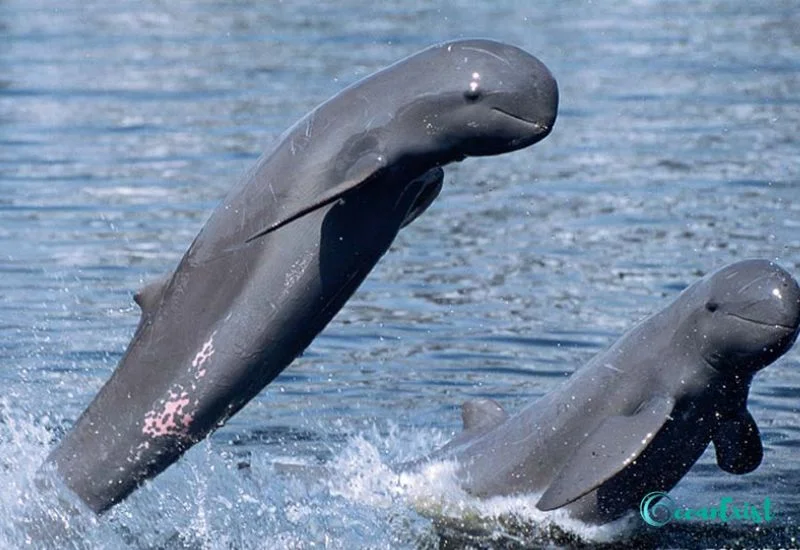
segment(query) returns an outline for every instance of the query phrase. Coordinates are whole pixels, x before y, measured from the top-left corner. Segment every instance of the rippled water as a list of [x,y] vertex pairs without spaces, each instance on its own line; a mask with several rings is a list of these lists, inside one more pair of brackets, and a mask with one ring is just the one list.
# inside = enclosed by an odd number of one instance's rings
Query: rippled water
[[[112,372],[138,320],[131,294],[146,282],[172,269],[218,200],[275,137],[305,112],[356,79],[432,43],[457,36],[486,36],[518,44],[548,63],[560,83],[561,109],[554,134],[531,149],[502,157],[473,159],[448,169],[445,189],[430,211],[405,230],[353,299],[302,357],[225,427],[151,484],[99,521],[73,517],[59,548],[420,548],[580,542],[550,533],[525,500],[470,504],[506,518],[468,526],[428,520],[412,506],[417,489],[400,489],[386,465],[429,452],[459,428],[459,404],[473,396],[493,397],[512,411],[547,391],[640,318],[658,308],[699,275],[745,256],[771,258],[800,276],[800,9],[794,1],[743,2],[426,2],[210,2],[56,2],[0,0],[0,426],[1,546],[22,546],[30,530],[20,525],[31,507],[31,480],[37,465]],[[708,452],[672,494],[680,503],[696,507],[716,503],[722,495],[753,502],[770,495],[778,518],[765,528],[675,525],[623,535],[633,546],[800,546],[800,347],[755,378],[750,407],[762,430],[767,455],[759,470],[742,478],[723,474]],[[452,497],[444,473],[419,485]],[[450,510],[460,520],[476,514]]]

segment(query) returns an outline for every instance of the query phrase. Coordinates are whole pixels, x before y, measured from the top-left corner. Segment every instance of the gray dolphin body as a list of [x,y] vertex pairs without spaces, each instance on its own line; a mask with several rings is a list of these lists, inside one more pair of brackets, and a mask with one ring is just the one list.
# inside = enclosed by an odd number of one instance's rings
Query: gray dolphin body
[[750,260],[728,265],[687,288],[670,306],[639,323],[606,351],[598,355],[562,385],[510,418],[495,401],[482,399],[466,402],[462,410],[465,431],[428,459],[456,460],[459,480],[467,491],[480,497],[540,492],[537,508],[544,511],[566,507],[573,517],[592,523],[606,523],[637,507],[647,493],[672,489],[713,441],[719,466],[728,473],[741,474],[755,470],[762,460],[762,446],[757,425],[745,406],[753,374],[785,353],[797,338],[800,321],[800,287],[788,273],[770,261]]
[[440,166],[472,156],[493,155],[524,148],[546,137],[555,122],[558,99],[556,82],[542,62],[516,47],[487,40],[461,40],[430,47],[360,81],[324,103],[290,128],[216,209],[171,275],[145,288],[135,297],[143,312],[136,332],[115,372],[48,459],[69,488],[98,514],[122,499],[146,479],[156,475],[241,408],[301,353],[339,310],[391,244],[399,229],[423,212],[440,191],[443,174]]

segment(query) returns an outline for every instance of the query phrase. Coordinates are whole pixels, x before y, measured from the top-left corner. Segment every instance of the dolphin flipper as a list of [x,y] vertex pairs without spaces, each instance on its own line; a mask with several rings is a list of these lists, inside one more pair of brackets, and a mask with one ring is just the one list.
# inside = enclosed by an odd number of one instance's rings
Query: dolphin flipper
[[605,419],[577,448],[537,503],[537,508],[543,511],[550,511],[569,504],[593,490],[631,464],[646,448],[656,434],[670,418],[675,402],[674,398],[667,396],[655,396],[642,404],[632,416],[612,416]]
[[508,418],[508,415],[501,405],[492,399],[484,398],[477,398],[465,402],[462,406],[462,415],[463,427],[465,431],[486,430],[490,429],[498,425]]
[[411,223],[429,207],[438,196],[442,188],[444,176],[444,170],[440,167],[435,167],[422,175],[415,180],[425,182],[423,190],[418,197],[412,209],[406,217],[401,226],[401,229],[405,227]]
[[726,472],[739,475],[751,472],[759,466],[763,457],[763,449],[759,431],[755,421],[748,411],[744,411],[732,419],[721,423],[717,431],[712,437],[719,467]]
[[277,214],[273,220],[267,219],[267,223],[264,228],[247,238],[245,242],[249,242],[268,234],[309,213],[340,199],[346,193],[360,187],[370,180],[377,176],[380,171],[386,167],[386,160],[384,156],[375,154],[368,154],[359,158],[346,173],[342,181],[314,196],[291,200],[288,208]]

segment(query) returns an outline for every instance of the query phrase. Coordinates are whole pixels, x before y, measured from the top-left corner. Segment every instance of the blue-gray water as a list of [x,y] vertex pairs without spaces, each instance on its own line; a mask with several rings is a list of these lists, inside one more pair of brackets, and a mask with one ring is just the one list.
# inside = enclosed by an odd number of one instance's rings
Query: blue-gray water
[[[383,484],[386,464],[428,452],[459,428],[459,405],[473,396],[493,397],[512,411],[548,390],[641,317],[660,307],[701,274],[742,257],[769,257],[800,276],[800,7],[794,2],[578,2],[574,1],[338,2],[324,6],[304,1],[59,2],[0,0],[0,547],[20,547],[28,536],[21,519],[38,506],[29,486],[37,465],[110,375],[138,321],[131,293],[174,266],[217,202],[276,136],[304,113],[354,80],[439,40],[482,35],[514,43],[537,55],[553,70],[561,89],[561,109],[554,134],[531,149],[498,158],[470,159],[447,170],[446,187],[432,208],[402,233],[353,299],[301,358],[221,430],[150,485],[98,522],[77,518],[59,547],[116,548],[412,548],[540,544],[521,503],[496,505],[506,517],[470,531],[437,524],[418,514],[407,495]],[[759,471],[740,478],[720,472],[710,450],[672,494],[679,503],[695,507],[715,504],[723,495],[754,503],[770,496],[777,518],[767,526],[672,525],[631,534],[635,545],[699,547],[800,547],[800,349],[796,349],[755,378],[750,407],[762,430],[767,454]],[[301,479],[273,463],[333,464],[338,480]]]

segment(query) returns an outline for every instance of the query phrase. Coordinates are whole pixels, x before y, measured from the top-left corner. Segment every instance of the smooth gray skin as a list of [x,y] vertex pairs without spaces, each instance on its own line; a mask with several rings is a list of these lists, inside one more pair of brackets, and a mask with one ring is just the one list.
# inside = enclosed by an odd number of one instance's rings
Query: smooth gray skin
[[648,492],[671,490],[713,441],[719,467],[737,475],[755,470],[762,460],[762,447],[757,426],[745,405],[753,375],[785,353],[797,338],[800,321],[800,290],[796,281],[779,266],[764,260],[749,260],[728,265],[687,288],[671,305],[635,326],[605,352],[599,354],[561,386],[510,418],[495,401],[481,399],[467,402],[462,409],[465,431],[428,459],[456,460],[459,479],[467,491],[479,497],[527,493],[543,493],[536,506],[545,512],[566,506],[572,516],[590,523],[606,523],[635,508]]
[[179,458],[183,452],[233,415],[303,351],[343,305],[388,248],[399,230],[427,208],[441,188],[443,165],[470,156],[495,155],[526,147],[548,136],[556,117],[558,94],[555,79],[539,60],[515,47],[487,40],[461,40],[430,47],[354,84],[314,110],[287,131],[213,213],[173,273],[136,295],[142,310],[141,322],[116,371],[48,460],[71,489],[95,512],[101,513]]

